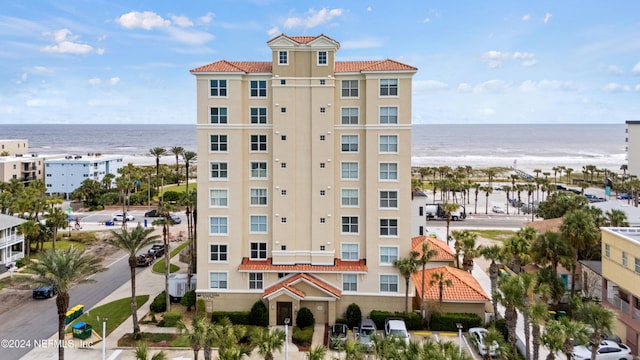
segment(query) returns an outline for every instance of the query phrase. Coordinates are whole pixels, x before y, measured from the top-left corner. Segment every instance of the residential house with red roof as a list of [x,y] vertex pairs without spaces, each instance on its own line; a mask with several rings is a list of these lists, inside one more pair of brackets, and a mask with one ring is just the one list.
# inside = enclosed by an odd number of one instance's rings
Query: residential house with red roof
[[404,282],[392,262],[408,255],[411,248],[411,124],[412,78],[417,68],[392,60],[336,61],[339,42],[327,36],[290,36],[283,34],[267,41],[272,57],[266,61],[218,61],[190,70],[196,79],[197,100],[198,203],[198,296],[206,301],[207,311],[248,311],[257,300],[263,300],[269,309],[270,325],[281,324],[289,317],[294,324],[297,311],[302,307],[310,308],[318,323],[330,323],[343,316],[349,303],[358,303],[364,315],[374,309],[396,311],[404,308]]

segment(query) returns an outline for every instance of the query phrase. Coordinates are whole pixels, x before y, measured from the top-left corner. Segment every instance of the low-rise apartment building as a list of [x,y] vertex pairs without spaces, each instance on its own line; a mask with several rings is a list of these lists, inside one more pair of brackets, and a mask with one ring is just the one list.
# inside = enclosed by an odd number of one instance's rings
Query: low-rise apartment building
[[48,194],[58,194],[69,200],[69,195],[75,190],[79,188],[84,180],[90,179],[101,182],[107,174],[112,174],[118,177],[119,175],[118,170],[123,167],[123,157],[115,155],[76,155],[68,155],[55,158],[45,159],[45,182]]
[[20,218],[3,214],[0,214],[0,266],[6,266],[24,257],[25,252],[24,243],[24,236],[18,232],[18,226],[26,220]]

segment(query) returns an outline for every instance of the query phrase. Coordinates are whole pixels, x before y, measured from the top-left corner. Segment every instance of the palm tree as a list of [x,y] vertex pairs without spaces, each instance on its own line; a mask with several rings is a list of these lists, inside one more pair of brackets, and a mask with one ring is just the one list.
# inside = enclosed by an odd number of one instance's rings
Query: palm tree
[[477,214],[477,208],[478,198],[479,192],[482,186],[482,185],[478,183],[475,183],[471,185],[474,189],[475,198],[474,213]]
[[506,213],[509,214],[510,195],[510,193],[512,189],[512,187],[508,185],[504,185],[502,188],[506,196],[507,202],[506,209]]
[[531,336],[533,356],[532,357],[533,360],[539,360],[539,354],[541,331],[541,325],[548,317],[548,308],[546,304],[540,301],[535,301],[525,310],[528,314],[530,323],[531,323]]
[[270,331],[268,328],[262,327],[256,327],[251,335],[251,340],[258,348],[259,354],[264,357],[264,360],[273,360],[274,358],[273,353],[276,351],[280,353],[284,345],[285,334],[282,330],[277,328]]
[[193,161],[197,160],[197,153],[196,153],[192,151],[184,151],[182,154],[184,162],[185,162],[186,184],[186,192],[188,195],[189,191],[189,168]]
[[158,181],[160,177],[159,171],[160,167],[160,157],[168,155],[167,154],[167,150],[161,147],[155,147],[149,150],[150,155],[154,156],[155,157],[156,167],[156,190],[158,190]]
[[541,336],[541,341],[544,346],[550,351],[546,359],[547,360],[554,360],[557,353],[563,351],[564,337],[564,328],[561,322],[556,320],[549,320],[546,325],[544,333]]
[[605,213],[606,221],[606,226],[615,227],[628,227],[629,225],[626,214],[624,211],[617,209],[611,209]]
[[530,254],[530,243],[528,239],[520,234],[521,229],[516,235],[509,237],[504,243],[503,250],[504,254],[510,256],[513,262],[513,271],[517,274],[521,273],[523,267],[528,261]]
[[184,150],[184,148],[180,146],[174,146],[169,149],[169,152],[173,154],[175,156],[176,164],[176,184],[179,185],[180,178],[179,173],[179,156],[183,154]]
[[133,323],[133,335],[134,339],[138,339],[140,331],[137,314],[136,289],[136,281],[137,253],[159,239],[160,235],[150,235],[154,230],[151,228],[146,229],[139,225],[131,231],[124,229],[121,232],[111,231],[111,237],[106,241],[110,244],[125,251],[129,257],[128,262],[130,269],[131,297],[131,301],[130,305]]
[[587,340],[588,334],[588,330],[583,322],[570,320],[565,317],[560,320],[561,327],[561,332],[563,335],[563,339],[562,350],[568,360],[573,358],[574,342],[583,343]]
[[[148,344],[145,342],[138,342],[134,350],[135,359],[138,360],[147,360],[148,358]],[[152,356],[150,360],[166,360],[166,355],[161,351]]]
[[501,261],[504,256],[501,247],[497,245],[492,245],[490,246],[484,246],[480,248],[479,253],[482,256],[486,259],[491,261],[489,268],[489,272],[491,284],[492,303],[493,303],[494,316],[498,316],[497,301],[495,295],[497,292],[498,280],[499,272],[499,268],[496,261]]
[[239,340],[246,335],[246,329],[242,326],[235,326],[230,322],[228,318],[224,318],[216,324],[212,325],[208,331],[208,336],[211,340],[213,342],[218,344],[219,359],[222,360],[239,359],[249,354],[250,350],[246,345],[239,345]]
[[55,245],[57,238],[58,229],[60,228],[65,229],[68,224],[68,216],[60,207],[57,207],[50,209],[49,214],[45,215],[46,221],[46,226],[51,229],[53,235],[52,240],[52,249],[55,249]]
[[476,245],[478,234],[467,230],[463,230],[462,235],[460,239],[460,243],[459,247],[463,254],[463,269],[468,272],[471,273],[473,269],[473,259],[479,255],[479,249]]
[[595,246],[599,238],[599,231],[595,224],[592,216],[585,210],[574,210],[565,215],[561,229],[562,236],[573,249],[573,263],[571,267],[572,273],[571,280],[571,295],[573,298],[575,291],[575,274],[580,252],[588,247]]
[[411,275],[416,273],[418,269],[416,258],[419,254],[415,251],[411,251],[409,257],[405,258],[401,258],[395,261],[394,261],[393,265],[397,268],[400,273],[405,279],[405,313],[408,313],[408,300],[409,286]]
[[421,245],[421,251],[419,252],[416,260],[419,265],[421,265],[422,270],[421,283],[421,297],[420,302],[421,310],[421,314],[424,318],[425,314],[425,301],[424,297],[425,281],[425,275],[426,277],[425,271],[426,265],[430,260],[433,257],[437,255],[437,251],[434,249],[430,249],[428,241],[424,241]]
[[203,317],[195,317],[192,321],[192,326],[190,330],[181,319],[177,323],[177,328],[180,334],[184,334],[189,342],[194,354],[194,359],[198,359],[198,354],[201,349],[203,344],[205,341],[207,327],[205,321]]
[[325,358],[327,351],[326,347],[322,345],[316,345],[312,347],[311,347],[307,353],[306,358],[308,360],[322,360]]
[[438,271],[440,272],[435,272],[431,274],[431,279],[429,282],[429,286],[434,286],[432,285],[438,284],[439,290],[439,304],[442,305],[443,299],[444,286],[445,286],[449,287],[454,285],[451,279],[447,278],[444,271]]
[[521,303],[518,307],[523,316],[525,340],[525,359],[530,360],[530,327],[529,310],[531,303],[535,301],[535,297],[536,283],[534,275],[527,273],[522,273],[520,276],[522,295]]
[[[602,338],[602,333],[610,333],[612,329],[614,320],[616,317],[615,313],[611,310],[606,308],[595,302],[587,301],[578,305],[577,310],[577,318],[590,327],[592,332],[589,337],[591,344],[599,344]],[[591,359],[595,359],[598,346],[591,346]]]
[[460,205],[455,203],[446,202],[442,204],[442,210],[445,212],[446,216],[446,234],[447,238],[446,240],[448,246],[450,239],[450,230],[449,232],[451,219],[452,218],[451,214],[459,209]]
[[499,291],[496,295],[497,300],[505,307],[505,312],[504,317],[506,321],[508,333],[508,340],[512,347],[514,352],[516,351],[516,327],[518,314],[517,309],[522,302],[523,294],[521,279],[517,276],[509,276],[501,279],[499,283]]
[[481,189],[485,192],[485,214],[488,214],[488,210],[489,196],[493,191],[493,188],[489,186],[486,186]]
[[539,234],[531,244],[530,250],[532,260],[538,264],[543,265],[543,266],[549,264],[557,271],[558,264],[561,263],[567,264],[569,259],[573,258],[573,253],[571,248],[558,232],[548,231],[543,234]]
[[37,275],[40,282],[51,285],[57,294],[56,303],[58,318],[58,356],[59,360],[64,360],[64,351],[65,325],[66,313],[69,307],[71,289],[76,285],[95,281],[89,277],[98,272],[106,270],[101,264],[99,258],[93,256],[87,255],[80,249],[72,247],[66,250],[52,249],[43,253],[38,262],[30,264],[32,271]]

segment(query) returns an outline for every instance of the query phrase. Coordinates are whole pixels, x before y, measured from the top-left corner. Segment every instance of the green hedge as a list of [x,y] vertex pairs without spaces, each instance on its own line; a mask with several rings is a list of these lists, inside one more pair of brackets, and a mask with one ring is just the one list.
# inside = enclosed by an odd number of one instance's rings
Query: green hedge
[[403,319],[406,325],[408,330],[420,330],[424,329],[422,317],[417,313],[407,313],[397,312],[393,313],[386,311],[373,310],[370,314],[370,318],[374,321],[379,330],[384,328],[385,319],[390,318],[398,318]]
[[231,311],[229,312],[219,311],[217,312],[213,312],[211,318],[212,322],[216,323],[224,318],[228,318],[232,324],[237,325],[251,325],[250,311]]
[[302,346],[310,346],[311,344],[314,330],[314,326],[310,326],[305,328],[301,328],[294,326],[292,334],[292,342],[297,345]]
[[182,313],[178,311],[167,311],[169,312],[165,312],[163,318],[163,322],[162,322],[164,327],[175,327],[178,321],[182,319]]
[[461,323],[465,331],[472,327],[481,327],[483,323],[481,317],[476,314],[468,313],[436,313],[431,316],[430,323],[431,330],[438,331],[458,331],[456,323]]

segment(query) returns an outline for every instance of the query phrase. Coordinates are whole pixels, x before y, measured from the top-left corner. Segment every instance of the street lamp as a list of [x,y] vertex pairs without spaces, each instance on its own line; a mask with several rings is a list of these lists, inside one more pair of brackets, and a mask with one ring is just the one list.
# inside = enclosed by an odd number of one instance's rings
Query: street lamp
[[285,360],[288,360],[288,326],[290,322],[290,318],[286,318],[284,319],[285,329]]
[[459,334],[459,354],[461,357],[462,349],[462,331],[463,327],[462,323],[456,323],[456,326],[458,330]]
[[105,317],[101,320],[103,320],[102,337],[102,360],[106,360],[106,324],[108,320],[108,317]]

